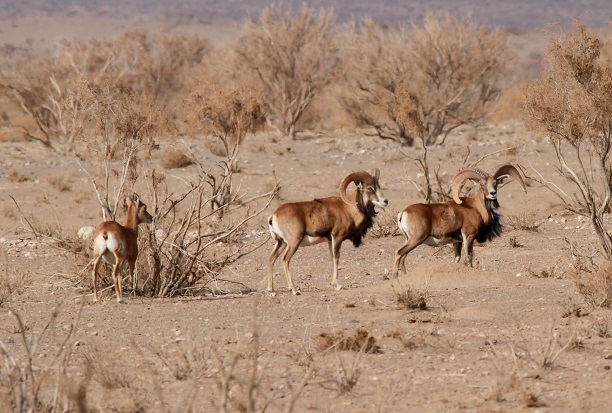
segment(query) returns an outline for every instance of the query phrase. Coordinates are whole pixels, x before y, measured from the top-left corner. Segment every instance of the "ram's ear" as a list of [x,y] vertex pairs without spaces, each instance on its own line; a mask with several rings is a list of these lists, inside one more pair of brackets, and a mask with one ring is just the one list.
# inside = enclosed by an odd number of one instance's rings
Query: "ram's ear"
[[140,201],[139,196],[135,193],[133,193],[132,199],[135,204],[138,205],[140,204]]

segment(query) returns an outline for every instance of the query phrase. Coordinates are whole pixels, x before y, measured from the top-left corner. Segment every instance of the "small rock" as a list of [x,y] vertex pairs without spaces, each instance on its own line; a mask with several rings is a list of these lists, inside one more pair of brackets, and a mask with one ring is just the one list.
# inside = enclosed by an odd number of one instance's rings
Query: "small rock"
[[92,226],[85,226],[80,228],[77,232],[77,236],[81,239],[86,241],[92,239],[95,231],[95,228]]

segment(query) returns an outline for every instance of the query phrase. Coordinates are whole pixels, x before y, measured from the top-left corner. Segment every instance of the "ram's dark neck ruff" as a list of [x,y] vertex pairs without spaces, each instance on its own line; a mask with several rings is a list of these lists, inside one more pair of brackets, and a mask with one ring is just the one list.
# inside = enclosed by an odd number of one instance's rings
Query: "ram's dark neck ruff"
[[480,228],[476,237],[476,240],[481,243],[488,241],[490,241],[495,238],[501,236],[503,230],[503,226],[501,216],[499,212],[499,204],[496,200],[492,200],[486,199],[485,202],[486,208],[490,216],[491,220],[489,224],[485,225]]
[[358,205],[360,211],[363,214],[364,218],[363,222],[357,227],[353,233],[350,238],[352,242],[355,247],[359,247],[361,245],[363,236],[365,236],[367,232],[373,225],[373,221],[377,213],[375,210],[375,206],[370,202],[366,207],[360,202]]

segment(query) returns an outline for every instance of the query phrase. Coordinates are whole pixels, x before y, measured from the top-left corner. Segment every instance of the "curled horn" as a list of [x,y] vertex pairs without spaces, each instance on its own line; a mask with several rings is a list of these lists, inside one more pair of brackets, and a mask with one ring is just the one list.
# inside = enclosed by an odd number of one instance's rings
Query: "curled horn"
[[367,172],[363,171],[357,171],[359,172],[354,172],[346,176],[341,182],[339,187],[341,198],[344,202],[350,205],[354,205],[358,203],[354,202],[351,202],[346,194],[346,190],[348,186],[351,182],[359,182],[363,183],[367,185],[371,185],[375,183],[375,178]]
[[526,193],[526,186],[524,181],[518,169],[509,163],[504,165],[500,166],[493,176],[496,180],[497,179],[503,176],[509,176],[513,178],[518,181]]
[[479,169],[470,169],[461,171],[454,177],[451,188],[452,196],[455,203],[459,204],[463,203],[459,197],[459,191],[465,180],[470,179],[474,180],[478,180],[484,179],[491,176],[489,174]]

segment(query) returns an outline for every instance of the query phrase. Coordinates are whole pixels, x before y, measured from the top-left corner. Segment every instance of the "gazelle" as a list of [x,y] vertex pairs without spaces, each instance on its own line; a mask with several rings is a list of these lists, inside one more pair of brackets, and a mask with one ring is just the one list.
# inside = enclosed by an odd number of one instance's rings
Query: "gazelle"
[[147,206],[141,202],[137,194],[134,193],[132,197],[128,202],[129,203],[125,224],[121,225],[115,221],[106,221],[99,224],[95,231],[93,239],[93,253],[94,257],[93,274],[93,290],[94,302],[98,301],[97,288],[97,270],[101,257],[110,264],[114,265],[112,273],[113,281],[116,294],[117,302],[124,303],[122,296],[122,277],[118,272],[127,262],[129,270],[130,279],[133,279],[134,268],[138,254],[138,247],[137,243],[138,235],[138,225],[142,223],[151,223],[153,218],[147,211]]

